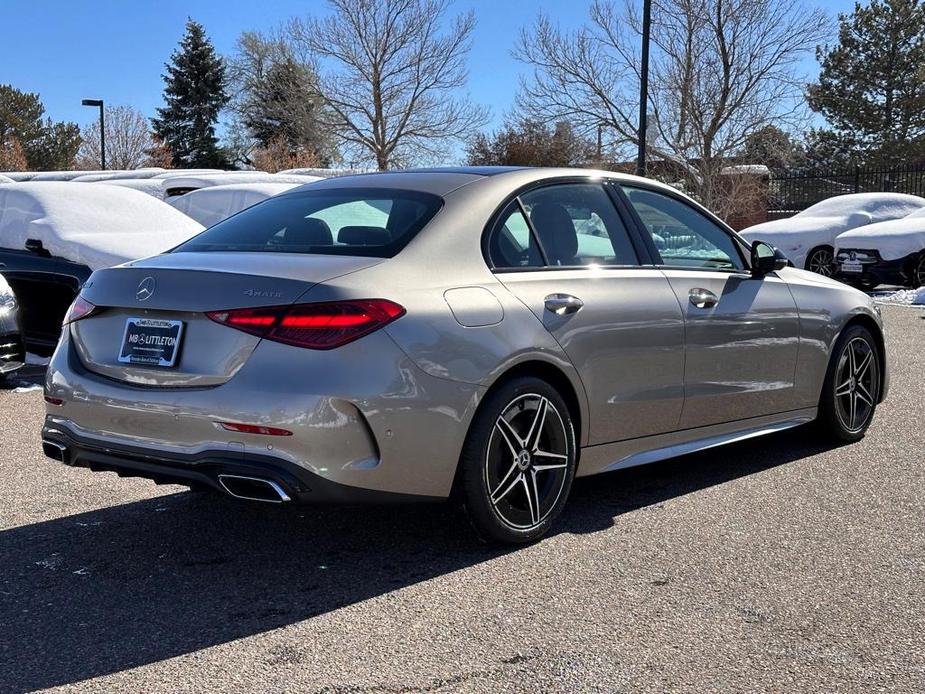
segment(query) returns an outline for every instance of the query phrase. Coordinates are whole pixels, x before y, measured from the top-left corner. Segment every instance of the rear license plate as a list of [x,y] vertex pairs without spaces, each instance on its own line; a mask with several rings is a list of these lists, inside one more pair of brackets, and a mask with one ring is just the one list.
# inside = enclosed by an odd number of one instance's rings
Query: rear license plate
[[859,262],[843,262],[841,265],[842,272],[851,273],[859,273],[863,272],[863,265]]
[[178,356],[184,326],[182,321],[163,320],[139,318],[128,318],[118,361],[124,363],[164,367],[173,367]]

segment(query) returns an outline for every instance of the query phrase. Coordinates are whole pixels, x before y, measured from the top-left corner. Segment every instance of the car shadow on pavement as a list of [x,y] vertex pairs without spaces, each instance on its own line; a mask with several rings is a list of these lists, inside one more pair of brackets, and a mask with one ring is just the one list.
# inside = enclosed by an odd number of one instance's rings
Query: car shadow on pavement
[[[498,557],[509,551],[478,544],[460,515],[449,505],[377,508],[248,506],[208,494],[178,493],[1,531],[0,541],[0,690],[18,692],[72,683],[167,659],[281,627]],[[796,430],[648,466],[576,481],[571,500],[558,524],[557,533],[589,533],[612,527],[622,514],[823,451],[807,432]]]

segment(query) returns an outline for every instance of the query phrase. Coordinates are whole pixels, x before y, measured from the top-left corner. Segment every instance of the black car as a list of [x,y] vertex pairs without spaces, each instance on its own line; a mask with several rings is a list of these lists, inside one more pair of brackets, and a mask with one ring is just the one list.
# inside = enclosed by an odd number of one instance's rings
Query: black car
[[[53,256],[37,240],[28,240],[25,249],[0,248],[0,270],[12,292],[13,301],[18,305],[18,320],[26,350],[42,356],[50,356],[57,344],[64,315],[92,270],[86,266]],[[0,321],[0,360],[5,352],[4,326]],[[0,306],[2,306],[2,291],[0,291]]]
[[0,379],[22,366],[25,360],[25,347],[20,323],[18,302],[16,296],[6,280],[3,274],[0,274]]

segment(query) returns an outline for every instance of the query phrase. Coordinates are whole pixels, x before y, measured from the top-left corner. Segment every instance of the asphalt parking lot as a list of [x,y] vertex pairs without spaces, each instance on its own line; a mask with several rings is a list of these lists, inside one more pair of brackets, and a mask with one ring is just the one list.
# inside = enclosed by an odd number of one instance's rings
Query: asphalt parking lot
[[62,466],[42,457],[38,434],[44,410],[40,392],[0,391],[0,692],[19,692],[58,686],[89,691],[296,691],[357,692],[466,691],[924,691],[925,679],[925,311],[885,307],[893,382],[891,394],[863,442],[838,448],[823,447],[802,429],[578,483],[556,534],[533,546],[507,551],[480,546],[449,507],[351,508],[288,508],[255,506]]

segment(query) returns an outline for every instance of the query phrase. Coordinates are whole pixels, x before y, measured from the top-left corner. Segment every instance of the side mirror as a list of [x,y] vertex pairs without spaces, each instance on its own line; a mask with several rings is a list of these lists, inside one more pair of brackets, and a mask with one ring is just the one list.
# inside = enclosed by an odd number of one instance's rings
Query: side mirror
[[44,257],[50,257],[51,254],[45,249],[41,240],[37,239],[27,239],[25,242],[25,249],[34,254]]
[[766,243],[761,241],[754,241],[751,247],[751,271],[753,276],[762,276],[774,271],[780,270],[787,266],[787,259],[773,247]]

